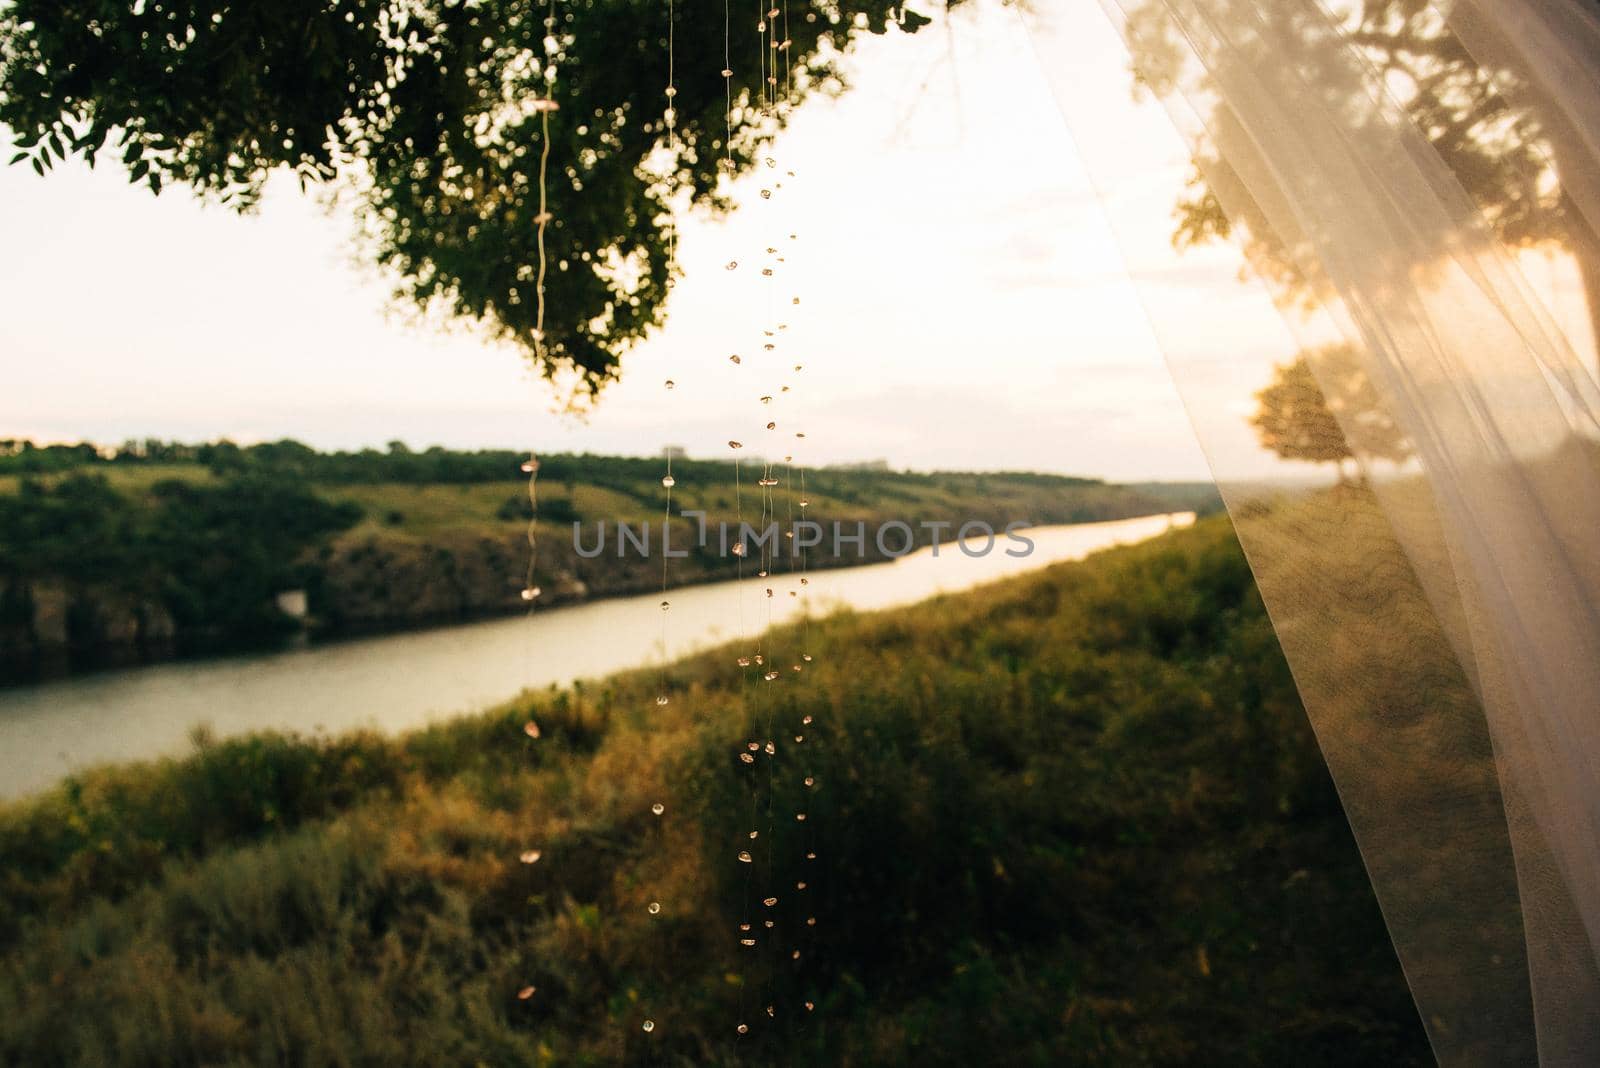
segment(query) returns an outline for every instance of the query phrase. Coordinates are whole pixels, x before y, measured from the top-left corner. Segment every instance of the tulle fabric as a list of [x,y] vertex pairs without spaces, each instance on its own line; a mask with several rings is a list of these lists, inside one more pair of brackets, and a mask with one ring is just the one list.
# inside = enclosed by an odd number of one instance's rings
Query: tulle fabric
[[[1600,475],[1600,395],[1595,378],[1462,182],[1406,113],[1406,86],[1351,37],[1355,19],[1316,0],[1099,0],[1033,0],[1020,9],[1237,528],[1340,793],[1436,1055],[1445,1064],[1590,1064],[1600,1049]],[[1466,50],[1504,93],[1507,109],[1535,109],[1573,212],[1600,222],[1600,20],[1579,0],[1461,0],[1420,8],[1441,47]],[[1248,422],[1255,390],[1304,352],[1364,477],[1353,484],[1310,486],[1268,477]],[[1179,255],[1171,243],[1172,220],[1136,194],[1143,179],[1197,165],[1233,240]],[[1225,292],[1232,330],[1197,329],[1199,304]],[[1367,380],[1373,413],[1334,405],[1352,376]],[[1398,426],[1414,455],[1397,463],[1375,423]],[[1147,95],[1143,107],[1127,96],[1129,57]]]

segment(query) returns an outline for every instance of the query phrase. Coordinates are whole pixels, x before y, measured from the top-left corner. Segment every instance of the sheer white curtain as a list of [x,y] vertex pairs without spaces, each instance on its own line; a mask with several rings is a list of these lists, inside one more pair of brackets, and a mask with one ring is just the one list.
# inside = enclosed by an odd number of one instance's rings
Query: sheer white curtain
[[[1600,194],[1600,18],[1581,0],[1469,0],[1356,4],[1348,11],[1317,0],[1099,0],[1030,0],[1022,14],[1211,461],[1350,818],[1437,1056],[1447,1064],[1593,1063],[1600,1054],[1600,389],[1510,245],[1543,238],[1572,252],[1590,272]],[[1241,446],[1252,392],[1303,353],[1365,479],[1356,486],[1287,487]],[[1142,176],[1196,167],[1190,226],[1231,241],[1175,261],[1171,223],[1133,193]],[[1255,287],[1227,300],[1250,328],[1225,344],[1198,323],[1195,295],[1241,284]],[[1152,105],[1126,101],[1130,62]],[[1403,434],[1410,455],[1400,462],[1382,426]],[[1517,150],[1472,152],[1473,140]]]

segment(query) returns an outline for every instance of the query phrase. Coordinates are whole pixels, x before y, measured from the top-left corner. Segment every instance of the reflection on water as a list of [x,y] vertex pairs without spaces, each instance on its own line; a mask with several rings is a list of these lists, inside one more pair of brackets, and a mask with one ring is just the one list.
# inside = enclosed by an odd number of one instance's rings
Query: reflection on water
[[[611,600],[520,617],[242,657],[144,667],[0,691],[0,796],[14,796],[45,787],[71,770],[99,763],[182,753],[191,727],[206,723],[218,737],[266,728],[341,731],[362,726],[397,731],[504,701],[524,688],[563,684],[693,652],[800,614],[797,577],[786,572],[759,579],[673,590],[665,650],[657,594]],[[837,605],[866,610],[899,605],[1149,537],[1194,520],[1191,513],[1101,523],[1036,528],[1025,532],[1036,547],[1026,558],[1006,555],[1016,545],[1001,537],[987,556],[969,557],[952,544],[917,552],[890,563],[811,573],[805,594],[816,613]]]

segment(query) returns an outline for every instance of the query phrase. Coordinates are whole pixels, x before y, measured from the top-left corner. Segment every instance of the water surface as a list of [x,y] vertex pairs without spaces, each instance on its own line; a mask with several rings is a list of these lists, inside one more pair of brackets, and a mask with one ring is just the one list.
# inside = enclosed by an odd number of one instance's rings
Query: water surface
[[[766,581],[754,578],[669,591],[670,613],[662,614],[659,594],[606,600],[517,617],[369,638],[294,650],[146,666],[0,690],[0,798],[41,790],[71,771],[95,764],[183,753],[192,727],[203,724],[221,737],[267,728],[338,732],[362,726],[397,732],[502,702],[525,688],[561,684],[674,658],[739,636],[797,616],[803,608],[795,577],[785,573]],[[1025,532],[1036,547],[1026,558],[1005,553],[1016,546],[1001,536],[987,556],[967,556],[955,544],[921,550],[893,562],[811,573],[804,593],[813,613],[838,605],[867,610],[903,605],[1152,536],[1193,521],[1191,512],[1110,522],[1033,528]]]

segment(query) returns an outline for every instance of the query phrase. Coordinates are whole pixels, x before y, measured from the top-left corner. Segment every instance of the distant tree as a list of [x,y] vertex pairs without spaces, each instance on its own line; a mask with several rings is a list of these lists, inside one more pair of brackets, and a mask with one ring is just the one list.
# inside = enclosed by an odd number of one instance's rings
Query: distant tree
[[271,598],[282,589],[305,584],[301,554],[330,535],[359,521],[361,510],[353,504],[328,502],[293,479],[252,473],[211,486],[167,479],[152,486],[153,508],[146,514],[136,547],[162,582],[160,596],[179,626],[234,637],[261,637],[273,634],[284,622]]
[[[540,0],[275,0],[267,4],[219,0],[10,0],[0,4],[0,121],[13,129],[19,162],[43,174],[61,158],[112,153],[134,180],[156,190],[177,182],[244,210],[255,204],[270,173],[291,167],[304,185],[341,177],[359,211],[371,257],[399,277],[398,298],[484,322],[496,335],[525,347],[545,375],[575,369],[591,393],[615,376],[621,352],[661,321],[668,289],[667,222],[690,201],[725,207],[718,181],[753,166],[787,115],[758,120],[762,92],[793,85],[795,100],[842,87],[833,64],[858,33],[917,28],[928,21],[894,0],[802,0],[774,20],[777,36],[760,37],[745,7],[732,24],[732,145],[726,145],[728,88],[723,76],[724,7],[710,3],[676,4],[676,158],[666,153],[667,6],[655,0],[600,0],[554,3],[552,25]],[[548,170],[547,311],[542,345],[535,334],[539,179]],[[530,106],[548,87],[561,110],[551,117]]]
[[[1271,384],[1256,394],[1259,407],[1251,421],[1264,447],[1289,460],[1336,464],[1340,483],[1346,482],[1345,461],[1359,453],[1367,457],[1402,462],[1412,454],[1410,444],[1384,408],[1375,388],[1355,357],[1355,351],[1349,345],[1336,345],[1307,354],[1303,353],[1289,363],[1276,368]],[[1312,368],[1313,360],[1331,389],[1326,394]]]
[[49,481],[22,478],[15,493],[0,494],[0,576],[12,584],[43,575],[75,588],[101,587],[121,590],[135,580],[134,553],[129,549],[131,522],[124,498],[113,490],[102,476],[70,473]]

